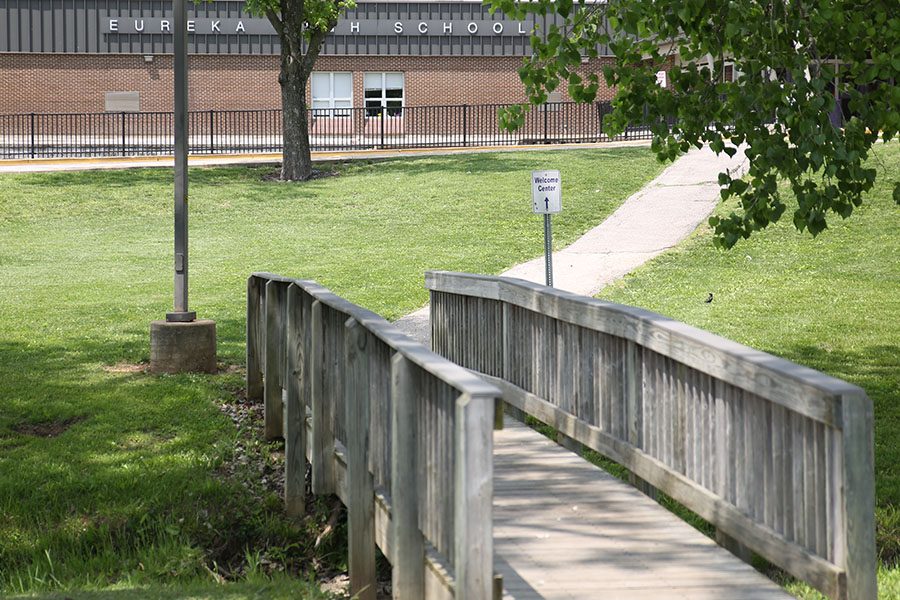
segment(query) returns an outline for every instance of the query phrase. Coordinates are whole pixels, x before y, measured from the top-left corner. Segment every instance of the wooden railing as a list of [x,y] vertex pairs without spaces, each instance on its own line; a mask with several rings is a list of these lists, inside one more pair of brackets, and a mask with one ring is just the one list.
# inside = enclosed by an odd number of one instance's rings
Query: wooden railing
[[432,343],[434,350],[456,363],[482,373],[502,390],[505,402],[628,468],[642,482],[658,488],[715,526],[721,542],[738,542],[833,598],[876,599],[874,528],[873,407],[862,389],[804,367],[749,348],[645,310],[603,302],[515,279],[430,271],[425,284],[431,292]]
[[338,297],[317,284],[258,272],[248,280],[247,345],[247,389],[249,398],[264,400],[266,437],[284,437],[286,460],[285,502],[288,512],[297,516],[304,511],[306,457],[311,464],[313,493],[336,493],[348,508],[349,550],[351,595],[362,599],[375,598],[375,544],[392,563],[395,598],[455,598],[478,600],[490,598],[501,583],[493,577],[492,514],[492,428],[498,390],[473,374],[424,348],[375,314]]

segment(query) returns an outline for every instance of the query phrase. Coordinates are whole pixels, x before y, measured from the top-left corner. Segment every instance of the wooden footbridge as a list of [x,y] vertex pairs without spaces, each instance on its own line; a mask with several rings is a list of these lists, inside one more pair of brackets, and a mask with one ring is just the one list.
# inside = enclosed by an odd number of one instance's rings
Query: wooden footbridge
[[[743,561],[755,553],[833,598],[876,599],[872,405],[860,388],[646,311],[585,298],[518,280],[434,271],[425,278],[431,293],[432,353],[378,316],[338,297],[316,283],[260,273],[248,281],[247,350],[247,395],[265,402],[267,438],[285,437],[285,505],[290,515],[304,512],[307,461],[311,466],[313,494],[337,494],[348,508],[350,584],[353,597],[374,598],[376,546],[391,563],[394,599],[451,598],[772,599],[790,596]],[[715,542],[661,507],[654,499],[661,491],[714,526]],[[628,468],[631,484],[614,478],[579,456],[587,448]],[[555,428],[565,449],[522,424],[527,415]]]

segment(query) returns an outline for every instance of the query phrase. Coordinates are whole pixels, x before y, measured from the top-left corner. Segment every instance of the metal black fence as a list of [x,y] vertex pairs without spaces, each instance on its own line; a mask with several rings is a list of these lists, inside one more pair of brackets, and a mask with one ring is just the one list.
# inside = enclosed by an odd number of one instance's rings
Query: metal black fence
[[[603,132],[603,117],[612,109],[608,101],[590,104],[552,103],[530,109],[522,127],[513,133],[499,127],[499,112],[506,104],[408,107],[384,111],[368,108],[310,110],[310,141],[313,151],[337,151],[367,149],[400,149],[518,145],[560,143],[599,142],[612,140]],[[138,113],[42,114],[0,115],[0,159],[37,158],[171,155],[173,151],[173,114],[168,112],[142,112]],[[189,153],[196,155],[281,152],[283,148],[281,109],[243,111],[192,111],[189,117]],[[639,123],[613,139],[649,139],[651,135],[648,126]]]

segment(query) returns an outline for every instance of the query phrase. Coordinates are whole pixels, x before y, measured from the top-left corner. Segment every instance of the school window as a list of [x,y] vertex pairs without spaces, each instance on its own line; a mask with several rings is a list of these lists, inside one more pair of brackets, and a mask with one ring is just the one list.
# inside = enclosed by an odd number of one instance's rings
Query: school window
[[404,103],[404,73],[365,73],[364,78],[365,101],[366,115],[372,117],[379,116],[381,112],[385,111],[386,116],[401,116]]
[[311,82],[311,94],[313,115],[319,117],[345,117],[350,115],[352,104],[352,74],[336,72],[313,72]]

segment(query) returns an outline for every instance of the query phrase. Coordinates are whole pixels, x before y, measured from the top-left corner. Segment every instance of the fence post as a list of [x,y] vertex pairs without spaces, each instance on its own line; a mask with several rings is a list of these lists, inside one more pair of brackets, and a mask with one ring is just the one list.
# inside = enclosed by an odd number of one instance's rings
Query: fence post
[[391,491],[394,556],[392,562],[393,593],[395,598],[424,598],[424,538],[418,526],[418,473],[417,446],[418,430],[416,422],[417,387],[412,364],[398,352],[392,359],[391,417],[392,421],[391,467],[392,479]]
[[494,398],[464,394],[455,401],[454,461],[455,465],[454,529],[456,584],[455,596],[456,600],[477,600],[493,597],[492,502],[493,497],[492,446]]
[[305,329],[308,325],[302,314],[302,290],[296,284],[290,284],[287,289],[287,302],[286,369],[285,378],[286,382],[285,423],[285,481],[284,496],[286,512],[291,517],[299,517],[305,513],[306,431],[305,408],[301,391],[301,382],[304,387],[308,387],[307,374],[304,368],[307,351]]
[[463,124],[462,126],[463,130],[463,147],[467,146],[467,121],[468,105],[463,104]]
[[597,106],[597,113],[599,117],[598,137],[597,141],[599,142],[602,141],[603,131],[603,121],[604,117],[603,110],[603,103],[598,101]]
[[844,485],[842,499],[844,515],[843,529],[836,538],[837,554],[841,555],[847,576],[847,597],[852,600],[874,600],[877,596],[877,570],[878,562],[876,556],[874,508],[875,502],[874,481],[873,428],[873,404],[862,390],[841,394],[842,428],[842,455],[837,458]]
[[380,114],[380,148],[384,150],[385,142],[385,117],[386,107],[382,107]]
[[548,112],[547,105],[545,102],[541,107],[543,111],[543,143],[546,144],[548,143]]
[[328,406],[334,406],[324,396],[324,328],[321,302],[317,300],[312,303],[310,319],[310,349],[307,355],[309,363],[307,370],[310,382],[310,399],[312,415],[312,458],[311,462],[312,478],[312,491],[316,494],[329,494],[335,492],[333,471],[334,459],[334,439]]
[[121,147],[122,157],[126,156],[126,125],[125,112],[120,113],[121,117]]
[[210,150],[210,154],[214,154],[214,118],[215,114],[212,108],[209,112],[209,134]]
[[374,501],[374,480],[368,467],[369,427],[369,399],[368,333],[351,317],[345,324],[345,396],[347,457],[348,517],[350,596],[362,600],[375,600],[376,596]]
[[269,440],[283,437],[283,389],[285,360],[284,327],[286,284],[281,281],[270,280],[266,285],[266,315],[265,324],[266,330],[264,382],[264,405],[265,437]]
[[35,158],[35,114],[30,112],[30,154],[32,159]]
[[246,346],[247,350],[246,363],[247,372],[246,376],[247,396],[248,400],[261,400],[263,396],[264,349],[260,340],[261,322],[263,318],[265,288],[260,279],[252,275],[248,278],[247,287],[247,301]]

